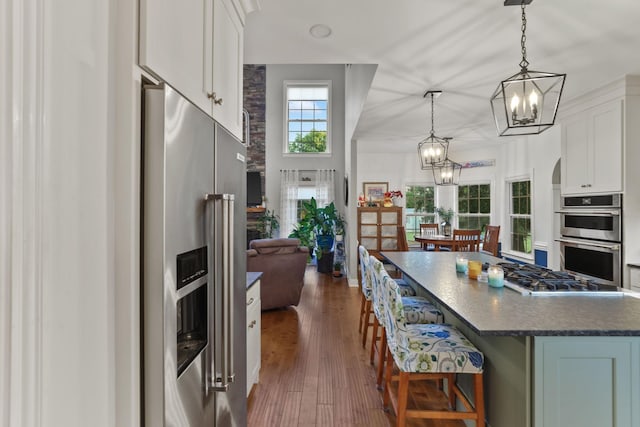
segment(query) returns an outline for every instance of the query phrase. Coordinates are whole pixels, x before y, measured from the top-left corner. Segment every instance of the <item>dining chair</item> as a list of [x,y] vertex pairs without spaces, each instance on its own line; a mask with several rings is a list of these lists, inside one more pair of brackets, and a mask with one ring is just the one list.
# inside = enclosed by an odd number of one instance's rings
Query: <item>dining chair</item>
[[454,229],[453,234],[453,239],[454,243],[453,247],[453,251],[477,252],[479,248],[481,231],[478,229]]
[[400,251],[409,251],[409,248],[406,236],[405,226],[398,226],[397,229],[397,250]]
[[490,254],[496,257],[498,256],[498,240],[499,236],[500,226],[485,225],[485,233],[482,245],[482,251]]
[[[420,223],[420,236],[423,237],[437,235],[438,233],[438,224],[432,223]],[[430,245],[426,243],[422,243],[422,249],[424,250],[431,251],[435,250],[434,245]]]

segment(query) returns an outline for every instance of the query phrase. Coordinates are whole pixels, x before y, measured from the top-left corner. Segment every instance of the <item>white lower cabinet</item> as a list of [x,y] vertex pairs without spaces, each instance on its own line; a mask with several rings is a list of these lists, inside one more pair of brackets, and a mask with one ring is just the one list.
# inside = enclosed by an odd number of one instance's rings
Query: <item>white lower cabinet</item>
[[[569,426],[592,427],[636,427],[640,425],[640,337],[535,337],[534,344],[534,427],[565,427]],[[597,322],[597,314],[594,312],[594,321]]]
[[258,383],[259,377],[259,372],[261,364],[261,312],[260,289],[260,282],[258,279],[247,291],[247,299],[246,303],[247,315],[247,332],[246,336],[247,342],[247,396],[250,393],[253,385]]

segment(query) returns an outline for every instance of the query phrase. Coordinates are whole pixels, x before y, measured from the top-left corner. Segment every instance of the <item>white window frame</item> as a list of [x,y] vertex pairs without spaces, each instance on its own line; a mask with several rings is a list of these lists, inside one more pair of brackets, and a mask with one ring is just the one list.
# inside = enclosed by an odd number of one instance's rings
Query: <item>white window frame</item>
[[[506,233],[504,235],[503,244],[507,249],[502,251],[502,254],[514,259],[526,262],[534,262],[535,256],[535,250],[533,242],[535,241],[534,216],[534,202],[533,198],[534,192],[534,180],[533,171],[532,173],[510,177],[505,180],[505,195],[508,202],[506,213],[507,219],[505,229]],[[512,184],[515,182],[528,181],[530,182],[530,212],[529,216],[531,227],[531,254],[523,252],[517,251],[512,248],[511,231],[512,218],[517,217],[527,217],[527,215],[516,215],[512,213]]]
[[[283,86],[283,156],[290,157],[329,157],[332,153],[331,133],[332,123],[332,80],[285,80]],[[289,151],[289,135],[288,90],[291,87],[325,87],[328,89],[327,110],[327,120],[326,151],[321,153],[297,153]]]

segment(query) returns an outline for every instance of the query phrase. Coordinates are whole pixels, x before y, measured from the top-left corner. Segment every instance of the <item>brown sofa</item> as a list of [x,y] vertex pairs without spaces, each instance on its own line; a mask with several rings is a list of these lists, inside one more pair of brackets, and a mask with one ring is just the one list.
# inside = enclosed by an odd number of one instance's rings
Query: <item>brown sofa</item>
[[299,304],[309,252],[308,247],[300,247],[300,239],[290,238],[277,238],[275,239],[262,239],[252,240],[247,251],[247,271],[263,273],[260,283],[261,287],[261,298],[262,310],[265,310]]

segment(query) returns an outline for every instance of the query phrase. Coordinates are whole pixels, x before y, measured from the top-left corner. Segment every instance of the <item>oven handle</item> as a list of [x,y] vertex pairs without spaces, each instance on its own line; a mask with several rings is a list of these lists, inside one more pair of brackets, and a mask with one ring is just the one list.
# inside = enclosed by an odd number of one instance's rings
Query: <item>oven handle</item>
[[620,244],[609,244],[598,242],[589,241],[581,240],[576,240],[559,238],[554,240],[561,243],[564,243],[589,246],[604,248],[613,251],[620,251]]
[[565,214],[585,216],[619,216],[621,211],[617,210],[605,211],[601,210],[597,211],[591,210],[561,210],[554,212],[560,214]]

